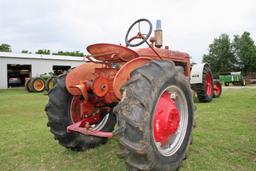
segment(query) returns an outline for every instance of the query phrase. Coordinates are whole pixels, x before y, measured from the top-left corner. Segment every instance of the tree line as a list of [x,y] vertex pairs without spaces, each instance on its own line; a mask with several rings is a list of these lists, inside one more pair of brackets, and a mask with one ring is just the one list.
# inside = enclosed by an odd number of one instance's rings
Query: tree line
[[[52,52],[48,49],[40,49],[36,51],[35,54],[42,54],[51,55],[49,54],[56,55],[71,56],[76,56],[83,57],[84,55],[85,54],[79,51],[70,51],[72,52],[66,51],[59,51],[56,53],[50,53]],[[0,52],[12,52],[11,45],[3,43],[1,44],[0,45]],[[22,50],[21,53],[31,54],[33,53],[27,50]]]
[[[249,32],[245,32],[241,35],[234,35],[232,41],[227,34],[221,34],[217,39],[216,37],[210,45],[209,44],[209,49],[208,53],[203,55],[203,61],[209,64],[214,75],[218,75],[225,72],[237,71],[241,71],[245,74],[248,72],[256,72],[256,46],[253,39],[251,37]],[[75,51],[70,52],[68,51],[59,51],[56,53],[51,53],[51,51],[47,49],[40,49],[35,52],[37,54],[57,55],[72,56],[84,56],[83,52]],[[11,46],[7,44],[0,44],[0,51],[5,52],[11,52]],[[21,53],[27,53],[32,54],[27,50],[22,50]]]
[[253,39],[251,37],[249,32],[245,32],[241,35],[234,35],[233,39],[231,40],[227,34],[222,34],[217,38],[214,39],[213,43],[210,44],[208,53],[203,55],[203,62],[205,62],[209,64],[214,75],[218,75],[222,73],[234,71],[242,71],[243,75],[249,72],[256,72],[256,46]]

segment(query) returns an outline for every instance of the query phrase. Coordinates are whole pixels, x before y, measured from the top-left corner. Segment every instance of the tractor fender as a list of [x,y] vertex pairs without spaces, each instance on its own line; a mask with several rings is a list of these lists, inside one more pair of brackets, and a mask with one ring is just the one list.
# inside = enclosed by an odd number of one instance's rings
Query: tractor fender
[[81,82],[80,81],[90,80],[94,80],[96,76],[95,75],[95,68],[102,68],[103,66],[103,64],[88,62],[83,64],[82,64],[68,72],[66,78],[65,82],[66,88],[71,95],[81,95],[81,93],[77,88],[73,88],[72,86],[77,85]]
[[113,81],[113,88],[115,96],[119,99],[121,99],[121,91],[120,91],[122,87],[130,78],[130,76],[131,72],[138,68],[142,66],[146,63],[152,60],[152,58],[146,57],[138,57],[124,64],[119,70],[115,76],[114,80]]
[[203,72],[204,68],[207,64],[208,67],[208,64],[207,63],[203,63],[201,64],[197,64],[193,65],[192,70],[191,68],[190,80],[190,84],[194,84],[203,83]]

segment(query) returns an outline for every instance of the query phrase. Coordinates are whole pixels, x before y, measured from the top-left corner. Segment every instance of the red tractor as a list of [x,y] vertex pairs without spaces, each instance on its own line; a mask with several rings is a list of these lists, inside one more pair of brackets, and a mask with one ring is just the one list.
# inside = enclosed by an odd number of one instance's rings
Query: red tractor
[[[192,92],[190,85],[190,59],[189,54],[170,50],[166,47],[162,48],[162,33],[160,20],[158,20],[154,36],[150,37],[152,30],[152,25],[150,21],[146,19],[139,19],[131,25],[125,37],[126,46],[104,43],[89,45],[86,50],[91,54],[86,56],[87,62],[58,77],[56,85],[49,93],[49,101],[45,109],[48,116],[48,125],[55,138],[62,145],[72,150],[79,151],[94,147],[106,143],[107,139],[115,135],[119,140],[121,147],[120,157],[124,158],[129,169],[138,170],[173,170],[179,167],[187,152],[191,139],[192,131],[194,120],[194,106]],[[206,74],[198,77],[208,78],[208,82],[200,81],[195,81],[194,85],[202,86],[200,88],[202,101],[209,101],[208,96],[213,96],[213,85],[212,76],[207,68]],[[136,47],[146,42],[148,47],[134,50],[128,47]],[[141,30],[142,25],[149,27],[145,35]],[[139,29],[133,37],[129,35],[135,28]]]

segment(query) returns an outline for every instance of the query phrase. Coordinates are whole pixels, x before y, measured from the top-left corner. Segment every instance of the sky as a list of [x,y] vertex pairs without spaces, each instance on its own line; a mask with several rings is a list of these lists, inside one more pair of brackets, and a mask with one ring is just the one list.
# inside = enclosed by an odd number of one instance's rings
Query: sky
[[0,0],[0,43],[7,43],[12,46],[13,52],[18,53],[22,50],[27,50],[34,52],[39,49],[50,49],[52,53],[60,50],[69,51],[74,51],[78,50],[86,53],[86,47],[91,44],[98,43],[105,43],[124,44],[124,37],[129,26],[136,20],[140,18],[146,18],[150,20],[155,28],[156,19],[161,19],[163,32],[164,45],[168,45],[170,49],[182,51],[189,53],[194,62],[201,62],[203,54],[207,53],[209,44],[222,33],[227,33],[231,39],[237,34],[241,34],[245,31],[250,32],[253,39],[256,40],[256,0],[124,0],[39,0]]

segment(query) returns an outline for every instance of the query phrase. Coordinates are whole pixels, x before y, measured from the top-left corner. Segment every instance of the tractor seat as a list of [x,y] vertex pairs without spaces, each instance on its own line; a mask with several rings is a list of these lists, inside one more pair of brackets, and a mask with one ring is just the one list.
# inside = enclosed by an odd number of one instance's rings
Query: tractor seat
[[126,62],[131,60],[139,56],[136,52],[126,47],[119,45],[103,43],[99,43],[99,44],[88,45],[87,50],[91,55],[91,56],[97,60],[101,61],[118,62]]

